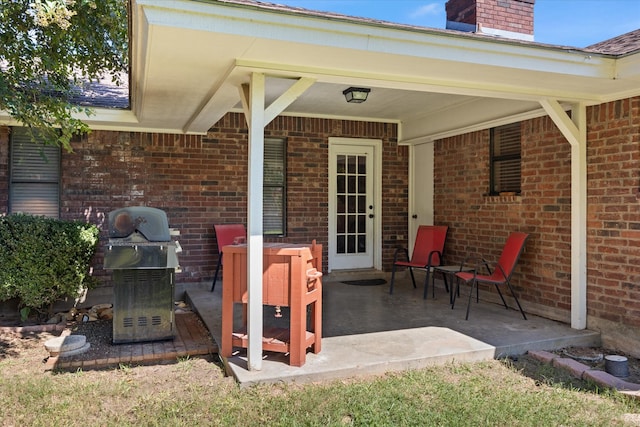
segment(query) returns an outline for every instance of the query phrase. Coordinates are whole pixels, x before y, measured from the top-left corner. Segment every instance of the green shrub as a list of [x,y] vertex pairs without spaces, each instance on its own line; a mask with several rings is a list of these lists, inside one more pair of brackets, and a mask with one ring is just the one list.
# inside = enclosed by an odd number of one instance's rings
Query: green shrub
[[89,275],[91,260],[97,248],[99,231],[96,226],[78,221],[67,221],[21,214],[13,214],[0,217],[0,301],[17,298],[21,308],[32,309],[42,313],[49,309],[53,303],[67,296],[77,297],[84,288],[93,288],[97,281]]

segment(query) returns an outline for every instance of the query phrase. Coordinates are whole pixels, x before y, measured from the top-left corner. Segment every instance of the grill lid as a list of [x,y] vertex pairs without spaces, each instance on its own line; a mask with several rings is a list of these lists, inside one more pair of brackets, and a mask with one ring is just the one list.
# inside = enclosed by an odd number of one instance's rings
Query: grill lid
[[171,240],[167,217],[165,212],[155,207],[131,207],[121,208],[110,212],[108,216],[109,230],[109,238],[125,238],[137,231],[150,242],[165,242]]

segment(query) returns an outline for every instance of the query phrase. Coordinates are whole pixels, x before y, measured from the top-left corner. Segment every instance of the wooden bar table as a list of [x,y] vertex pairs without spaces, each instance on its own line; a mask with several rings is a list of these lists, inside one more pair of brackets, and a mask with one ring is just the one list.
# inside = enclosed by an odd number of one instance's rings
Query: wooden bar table
[[[290,308],[290,316],[289,329],[279,328],[272,328],[263,331],[262,350],[289,353],[289,363],[293,366],[301,366],[305,363],[307,347],[317,354],[321,349],[322,319],[322,285],[321,281],[322,255],[322,245],[316,244],[315,239],[311,245],[276,243],[264,243],[263,260],[263,305]],[[221,355],[228,358],[233,354],[233,347],[247,348],[248,338],[246,332],[247,276],[247,244],[224,246],[224,264],[222,298],[222,332]],[[235,330],[233,320],[234,304],[243,303],[243,323],[241,328]],[[307,313],[307,306],[310,306],[310,317],[308,326]]]

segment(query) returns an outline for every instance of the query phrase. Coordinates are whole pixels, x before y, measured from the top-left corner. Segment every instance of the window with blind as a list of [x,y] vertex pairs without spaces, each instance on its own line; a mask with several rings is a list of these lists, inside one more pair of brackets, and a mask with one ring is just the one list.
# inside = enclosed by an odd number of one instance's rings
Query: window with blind
[[60,209],[59,195],[60,177],[60,147],[33,142],[27,128],[13,127],[11,134],[10,159],[9,206],[9,213],[21,213],[58,218]]
[[284,139],[276,138],[265,138],[264,145],[264,172],[263,195],[263,234],[273,236],[284,236],[286,233],[286,144]]
[[490,194],[495,195],[502,193],[511,192],[519,194],[521,190],[521,127],[520,122],[508,125],[492,128],[490,132]]

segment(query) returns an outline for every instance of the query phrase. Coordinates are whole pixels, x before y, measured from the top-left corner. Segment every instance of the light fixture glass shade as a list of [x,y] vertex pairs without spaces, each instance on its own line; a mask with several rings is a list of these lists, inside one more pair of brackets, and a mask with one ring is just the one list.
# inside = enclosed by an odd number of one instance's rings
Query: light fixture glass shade
[[352,103],[361,103],[367,100],[368,95],[371,89],[367,88],[361,88],[351,87],[343,91],[343,95],[345,96],[347,102]]

